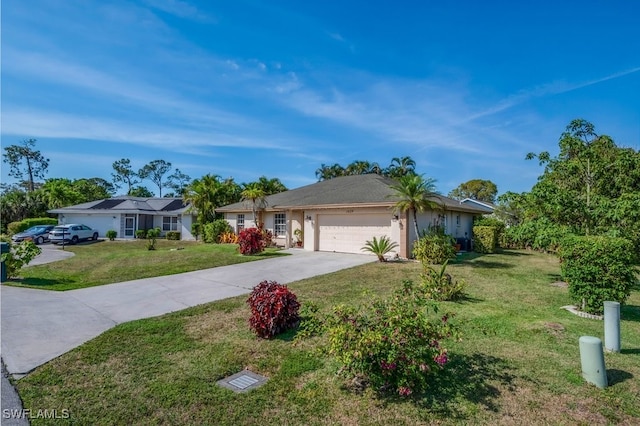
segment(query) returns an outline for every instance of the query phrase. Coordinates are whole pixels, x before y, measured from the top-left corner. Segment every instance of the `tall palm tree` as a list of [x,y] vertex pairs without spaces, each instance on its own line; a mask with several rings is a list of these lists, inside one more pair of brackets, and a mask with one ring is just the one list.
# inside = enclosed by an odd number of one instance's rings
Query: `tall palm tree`
[[414,175],[415,171],[416,163],[410,156],[406,156],[401,158],[397,157],[392,158],[390,166],[387,169],[387,173],[390,177],[395,178],[399,178],[403,176],[410,175]]
[[430,198],[437,196],[435,184],[436,180],[432,178],[425,178],[421,175],[406,175],[399,178],[396,184],[391,186],[399,200],[395,203],[394,210],[403,213],[411,211],[413,215],[413,219],[416,235],[419,236],[419,232],[417,220],[417,212],[421,212],[430,209],[437,209],[441,206]]
[[217,205],[218,192],[221,186],[220,177],[216,175],[207,174],[200,179],[195,179],[187,187],[183,195],[183,199],[185,203],[191,205],[190,210],[196,209],[198,215],[198,222],[203,224],[215,220],[215,209]]
[[356,160],[347,166],[345,171],[347,175],[360,175],[367,174],[371,173],[371,165],[368,161],[364,161]]
[[256,184],[247,186],[242,192],[241,195],[243,201],[251,206],[255,225],[260,228],[257,217],[257,210],[267,207],[266,196],[265,191]]
[[268,179],[266,176],[260,176],[258,180],[255,184],[265,192],[265,195],[270,195],[282,192],[287,191],[287,187],[277,178]]

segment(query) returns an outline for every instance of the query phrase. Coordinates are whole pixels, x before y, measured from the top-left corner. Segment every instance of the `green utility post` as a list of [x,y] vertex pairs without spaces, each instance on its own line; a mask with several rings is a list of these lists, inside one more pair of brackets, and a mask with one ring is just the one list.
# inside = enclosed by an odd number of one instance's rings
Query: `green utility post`
[[612,352],[620,352],[621,345],[620,330],[620,303],[613,301],[604,301],[604,330],[605,350]]
[[[7,273],[6,266],[4,261],[1,262],[0,271],[0,282],[4,282],[7,281]],[[5,242],[1,242],[0,245],[0,255],[5,253],[9,253],[10,251],[10,246],[9,244]]]
[[607,379],[602,342],[600,338],[589,336],[581,336],[579,340],[580,353],[582,369],[582,375],[586,381],[595,385],[599,388],[606,388],[608,384]]

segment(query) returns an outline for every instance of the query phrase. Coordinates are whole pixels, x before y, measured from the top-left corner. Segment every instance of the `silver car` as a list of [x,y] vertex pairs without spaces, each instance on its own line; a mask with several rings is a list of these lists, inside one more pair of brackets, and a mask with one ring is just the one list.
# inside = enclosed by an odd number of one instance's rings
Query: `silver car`
[[79,224],[69,224],[65,225],[60,225],[53,228],[49,235],[49,239],[53,244],[66,243],[75,244],[81,241],[90,240],[97,240],[99,235],[98,231],[91,228],[85,225]]

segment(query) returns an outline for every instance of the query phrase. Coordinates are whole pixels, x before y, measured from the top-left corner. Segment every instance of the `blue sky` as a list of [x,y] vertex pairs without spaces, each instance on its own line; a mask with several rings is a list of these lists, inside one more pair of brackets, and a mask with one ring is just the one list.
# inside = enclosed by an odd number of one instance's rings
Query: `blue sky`
[[[437,188],[445,194],[461,183],[474,178],[491,179],[500,191],[529,191],[542,170],[535,161],[524,161],[527,152],[557,151],[557,141],[565,126],[576,117],[591,121],[599,133],[611,135],[618,144],[640,150],[640,4],[634,1],[456,1],[324,1],[320,2],[236,0],[224,2],[179,0],[103,1],[67,0],[63,1],[9,0],[2,2],[2,148],[28,138],[37,138],[37,147],[50,161],[48,177],[101,177],[110,180],[112,162],[129,157],[136,169],[155,159],[164,159],[193,178],[211,173],[249,183],[262,175],[280,178],[290,189],[317,181],[314,174],[319,165],[367,160],[386,166],[393,157],[412,156],[418,172],[437,179]],[[2,182],[11,182],[3,163]]]

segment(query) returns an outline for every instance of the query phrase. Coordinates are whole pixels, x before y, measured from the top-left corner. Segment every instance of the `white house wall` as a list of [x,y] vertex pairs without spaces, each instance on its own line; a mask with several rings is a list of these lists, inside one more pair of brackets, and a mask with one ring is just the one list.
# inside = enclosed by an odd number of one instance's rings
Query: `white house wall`
[[[420,232],[427,229],[431,226],[438,224],[445,225],[445,232],[455,238],[471,238],[473,222],[473,214],[464,212],[448,211],[428,211],[418,213],[418,227]],[[410,239],[409,250],[412,250],[416,237],[415,228],[413,218],[411,211],[408,215],[408,222]],[[459,222],[457,221],[459,215]]]
[[58,219],[60,224],[72,224],[74,223],[86,225],[93,229],[98,231],[100,237],[105,237],[107,230],[120,230],[120,223],[119,214],[91,213],[88,214],[84,213],[66,213],[63,215],[59,215]]

